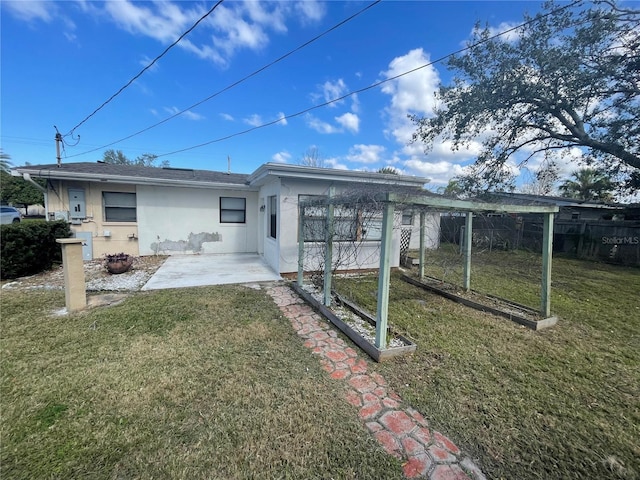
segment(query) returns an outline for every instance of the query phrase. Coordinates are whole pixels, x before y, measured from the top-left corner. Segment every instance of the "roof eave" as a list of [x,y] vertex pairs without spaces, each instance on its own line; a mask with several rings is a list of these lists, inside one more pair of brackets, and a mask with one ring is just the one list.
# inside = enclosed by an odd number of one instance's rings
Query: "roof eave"
[[[245,184],[214,182],[172,179],[163,179],[147,177],[108,175],[102,174],[98,175],[87,173],[55,171],[49,169],[43,170],[35,170],[27,168],[17,168],[16,171],[43,178],[59,180],[71,180],[101,183],[140,184],[158,186],[176,186],[197,188],[218,189],[236,189],[246,191],[258,191],[255,187]],[[52,172],[56,174],[51,175]]]
[[426,178],[401,175],[387,174],[376,174],[376,177],[372,177],[370,172],[365,172],[349,170],[343,170],[269,163],[262,165],[253,173],[248,178],[249,185],[261,185],[269,176],[317,180],[326,180],[344,182],[366,182],[378,184],[387,184],[411,186],[421,186],[431,181]]

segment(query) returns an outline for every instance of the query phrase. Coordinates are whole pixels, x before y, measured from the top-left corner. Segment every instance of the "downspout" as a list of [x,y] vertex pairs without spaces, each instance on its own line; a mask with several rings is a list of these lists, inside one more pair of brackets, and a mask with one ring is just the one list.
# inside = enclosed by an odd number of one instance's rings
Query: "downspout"
[[45,217],[45,221],[49,221],[48,200],[48,193],[47,189],[43,187],[36,182],[32,179],[29,173],[23,173],[22,175],[23,179],[29,182],[42,192],[44,197]]

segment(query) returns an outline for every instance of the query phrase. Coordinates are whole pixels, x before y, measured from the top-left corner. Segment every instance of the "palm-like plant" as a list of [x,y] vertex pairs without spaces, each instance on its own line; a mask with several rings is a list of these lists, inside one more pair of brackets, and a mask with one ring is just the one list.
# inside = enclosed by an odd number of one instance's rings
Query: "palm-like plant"
[[10,156],[2,151],[1,149],[0,151],[0,170],[8,173],[13,165],[12,164],[9,160],[10,160]]
[[562,194],[566,197],[594,201],[608,201],[612,200],[612,196],[611,192],[614,190],[614,186],[609,178],[601,172],[595,169],[589,168],[583,168],[572,173],[572,178],[564,181],[559,188]]

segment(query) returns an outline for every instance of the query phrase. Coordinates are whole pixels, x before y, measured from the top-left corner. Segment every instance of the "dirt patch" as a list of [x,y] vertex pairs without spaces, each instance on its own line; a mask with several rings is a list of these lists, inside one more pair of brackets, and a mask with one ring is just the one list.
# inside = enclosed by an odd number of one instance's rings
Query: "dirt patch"
[[[138,291],[145,284],[164,262],[168,256],[143,256],[135,258],[132,268],[127,272],[120,274],[110,274],[104,266],[104,262],[100,259],[84,262],[85,279],[87,291]],[[64,289],[64,273],[63,266],[59,265],[49,270],[35,275],[19,278],[2,283],[2,290],[26,290],[41,289],[60,290]]]

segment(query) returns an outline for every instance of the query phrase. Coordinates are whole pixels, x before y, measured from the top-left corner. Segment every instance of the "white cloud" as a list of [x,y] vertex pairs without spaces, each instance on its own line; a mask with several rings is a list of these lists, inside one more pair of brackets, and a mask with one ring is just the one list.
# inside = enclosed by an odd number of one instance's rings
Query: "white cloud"
[[[220,4],[198,27],[198,34],[183,39],[177,46],[191,52],[200,58],[212,61],[221,66],[227,66],[231,57],[240,49],[259,50],[269,43],[270,32],[282,34],[287,32],[286,22],[292,19],[304,24],[320,20],[327,13],[324,5],[318,2],[306,0],[298,3],[242,1]],[[149,37],[167,45],[173,42],[207,12],[207,6],[190,2],[175,1],[139,2],[131,0],[108,1],[100,3],[83,0],[77,0],[74,4],[85,13],[95,18],[102,17],[108,19],[120,28],[134,35]],[[58,2],[34,0],[3,0],[3,5],[12,15],[25,21],[48,21],[61,20],[67,31],[63,32],[69,40],[75,40],[73,22],[65,16]]]
[[190,23],[194,23],[203,13],[201,8],[190,10],[181,10],[180,7],[169,2],[153,4],[153,8],[148,8],[142,4],[135,4],[128,0],[122,0],[115,2],[105,2],[105,11],[118,26],[134,34],[142,34],[163,42],[171,42],[178,38]]
[[328,123],[324,122],[310,114],[305,115],[305,119],[307,126],[318,132],[323,134],[327,134],[340,133],[341,130]]
[[465,170],[463,166],[442,160],[434,162],[426,161],[415,158],[411,158],[402,163],[406,167],[407,173],[429,178],[431,183],[438,185],[446,185],[451,177],[463,174]]
[[[383,85],[382,92],[390,96],[389,104],[385,109],[386,122],[385,133],[399,144],[399,151],[395,153],[393,162],[401,165],[406,173],[430,178],[436,184],[446,184],[451,177],[462,174],[464,166],[476,159],[481,145],[473,142],[468,149],[451,150],[451,142],[436,141],[428,156],[424,154],[424,145],[418,142],[413,143],[411,139],[417,127],[407,117],[413,114],[425,117],[432,117],[437,103],[435,94],[439,87],[440,79],[437,70],[432,66],[426,66],[409,74],[402,76]],[[389,68],[382,74],[384,78],[392,78],[428,64],[430,60],[429,54],[420,48],[409,51],[407,54],[394,58],[389,64]]]
[[220,113],[220,115],[224,120],[229,121],[235,121],[234,117],[232,115],[222,112],[224,113]]
[[288,163],[288,162],[291,158],[291,154],[286,151],[282,151],[277,153],[272,156],[272,160],[275,162],[282,163]]
[[358,115],[348,112],[340,116],[335,117],[335,120],[344,128],[352,132],[353,133],[357,133],[359,130],[359,123],[360,121]]
[[[152,59],[145,55],[140,59],[138,63],[143,67],[145,67],[150,64],[153,59]],[[159,62],[155,62],[148,70],[151,71],[157,71],[159,68]]]
[[300,19],[302,23],[316,22],[320,20],[325,16],[326,10],[323,4],[314,0],[303,0],[295,4],[295,8],[298,13],[302,15]]
[[[245,49],[257,51],[269,44],[269,32],[282,34],[287,31],[286,20],[292,17],[306,23],[309,19],[318,20],[324,16],[324,7],[314,2],[302,2],[298,5],[281,2],[248,2],[232,2],[220,5],[199,25],[200,38],[207,38],[207,41],[197,41],[191,38],[185,38],[178,45],[201,58],[210,60],[221,66],[227,66],[231,57],[240,50]],[[133,34],[141,34],[155,39],[164,44],[174,41],[207,11],[201,5],[187,6],[181,2],[162,1],[150,4],[142,4],[128,0],[105,2],[105,10],[113,21],[122,28]]]
[[[322,97],[326,103],[335,99],[340,97],[348,91],[345,83],[342,79],[338,79],[338,80],[334,82],[328,81],[319,87],[322,93]],[[340,101],[338,102],[334,102],[328,105],[333,108],[334,108],[344,101]]]
[[[180,115],[187,119],[196,121],[205,119],[205,117],[199,114],[193,112],[189,110],[182,112]],[[164,107],[164,110],[172,115],[178,114],[180,111],[180,109],[174,106],[170,107]]]
[[258,114],[253,114],[243,119],[243,122],[249,125],[256,127],[264,125],[272,122],[279,125],[284,126],[288,123],[283,112],[279,112],[274,120],[264,120],[262,116]]
[[351,111],[355,113],[358,113],[360,109],[360,103],[357,94],[354,94],[350,97],[352,101]]
[[[521,22],[502,22],[496,27],[489,27],[489,32],[491,36],[494,36],[512,29],[517,26],[521,24]],[[511,43],[515,42],[521,38],[524,29],[516,29],[511,31],[500,36],[501,39],[506,42]]]
[[[234,54],[237,49],[246,48],[253,50],[258,50],[263,47],[268,43],[268,37],[261,23],[251,22],[250,19],[245,20],[242,16],[244,12],[243,9],[231,8],[221,4],[210,18],[210,23],[219,34],[213,38],[213,45],[223,51],[228,57]],[[266,15],[262,15],[258,18],[264,19]]]
[[334,157],[330,158],[324,159],[324,163],[328,169],[329,168],[330,168],[342,170],[349,170],[348,166],[343,163],[341,163],[339,158],[332,158]]
[[262,125],[263,123],[261,116],[257,114],[253,114],[243,119],[244,123],[256,127]]
[[348,161],[359,163],[369,164],[380,163],[382,160],[382,155],[385,151],[385,147],[380,145],[373,145],[357,144],[350,149],[347,158]]
[[[433,66],[428,66],[384,84],[381,91],[391,97],[390,104],[386,109],[387,117],[387,132],[391,134],[398,143],[405,145],[411,140],[415,127],[407,117],[410,113],[426,116],[432,116],[436,104],[435,95],[440,81],[438,73]],[[430,60],[429,55],[420,48],[409,51],[406,55],[394,58],[389,65],[389,69],[381,74],[386,78],[391,78],[408,71],[427,64]]]
[[268,12],[265,8],[265,4],[257,1],[248,1],[243,4],[244,9],[247,13],[250,19],[257,24],[264,25],[269,25],[276,31],[284,34],[287,30],[285,20],[285,12],[281,9],[279,5],[274,5],[274,10]]
[[50,22],[57,12],[57,7],[53,2],[47,1],[29,1],[21,0],[19,1],[2,1],[3,7],[7,9],[10,13],[21,20],[28,21],[40,20],[46,22]]

